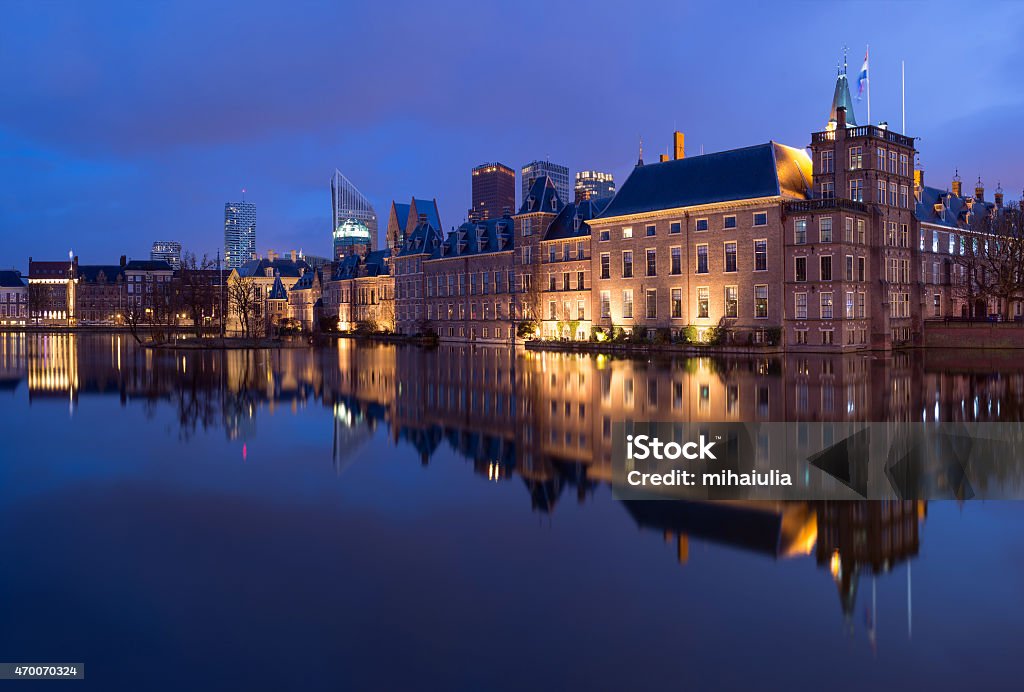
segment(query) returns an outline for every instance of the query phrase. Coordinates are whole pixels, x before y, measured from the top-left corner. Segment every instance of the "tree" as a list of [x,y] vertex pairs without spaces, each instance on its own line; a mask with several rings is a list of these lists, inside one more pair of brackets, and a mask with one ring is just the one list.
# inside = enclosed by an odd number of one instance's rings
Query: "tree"
[[193,252],[187,251],[182,255],[180,275],[180,302],[184,311],[192,321],[194,334],[198,338],[202,333],[202,329],[206,317],[214,314],[213,307],[216,301],[215,287],[210,281],[217,264],[205,254],[200,261]]
[[256,295],[257,286],[253,278],[238,276],[229,282],[227,290],[229,310],[233,313],[238,321],[239,328],[243,336],[249,338],[257,336],[263,333],[261,322],[259,318],[259,307]]
[[1010,319],[1011,304],[1015,301],[1024,299],[1024,217],[1019,204],[1011,204],[1005,207],[994,209],[991,214],[976,215],[972,221],[970,231],[961,238],[961,245],[953,256],[953,262],[959,272],[954,284],[956,292],[967,303],[969,313],[974,314],[976,300],[995,301],[1000,307],[1003,319]]

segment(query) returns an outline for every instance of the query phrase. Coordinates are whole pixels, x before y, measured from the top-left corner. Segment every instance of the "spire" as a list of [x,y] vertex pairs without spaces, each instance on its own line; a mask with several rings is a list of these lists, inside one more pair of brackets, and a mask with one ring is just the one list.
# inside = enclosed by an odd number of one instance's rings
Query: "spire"
[[854,127],[857,125],[855,117],[852,99],[850,93],[848,79],[846,73],[846,66],[844,61],[843,71],[837,75],[835,88],[830,115],[830,122],[838,122],[837,109],[843,106],[846,110],[846,121],[848,126]]
[[640,136],[639,141],[639,154],[637,164],[637,166],[644,166],[643,157],[643,147],[642,136]]

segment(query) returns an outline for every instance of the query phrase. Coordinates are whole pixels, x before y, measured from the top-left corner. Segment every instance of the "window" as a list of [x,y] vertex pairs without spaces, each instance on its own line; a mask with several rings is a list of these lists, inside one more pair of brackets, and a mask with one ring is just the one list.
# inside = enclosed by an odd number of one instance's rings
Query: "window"
[[584,290],[585,288],[584,271],[577,271],[577,281],[576,285],[578,290]]
[[909,237],[909,225],[904,223],[900,225],[900,247],[909,248],[910,246]]
[[878,170],[883,171],[885,170],[886,160],[886,154],[885,149],[879,147],[876,151],[876,162]]
[[671,317],[674,319],[682,318],[682,289],[678,288],[673,288],[671,291]]
[[831,150],[826,150],[821,152],[820,153],[820,173],[834,173],[834,152]]
[[846,292],[845,315],[845,319],[854,319],[854,292]]
[[732,229],[736,228],[736,218],[734,215],[724,216],[724,229]]
[[600,258],[600,279],[606,279],[610,278],[610,253],[601,253]]
[[705,319],[709,317],[709,287],[697,287],[697,317]]
[[866,244],[866,223],[864,219],[857,219],[856,225],[857,227],[857,242],[860,244]]
[[849,217],[845,217],[844,240],[845,243],[854,243],[854,219]]
[[897,184],[894,182],[889,182],[889,193],[888,202],[889,206],[897,206]]
[[897,163],[898,159],[898,152],[894,150],[889,152],[889,162],[890,160],[889,172],[894,174],[897,173],[898,169]]
[[832,243],[832,217],[823,217],[819,219],[819,237],[821,243]]
[[657,275],[656,264],[656,249],[650,248],[646,250],[646,275],[652,277]]
[[932,236],[932,252],[937,254],[939,246],[939,231],[933,231]]
[[547,289],[550,291],[556,291],[556,279],[554,273],[549,273],[549,280],[548,284],[549,288]]
[[796,340],[796,344],[807,344],[807,329],[796,329],[795,332]]
[[552,245],[549,248],[549,256],[548,261],[552,263],[556,261],[557,257],[556,255],[557,251],[556,246]]
[[700,274],[704,274],[708,273],[708,244],[698,244],[696,249],[697,255],[697,262],[696,273]]
[[569,272],[562,272],[562,290],[568,291],[570,287],[570,276]]
[[656,225],[647,225],[645,231],[646,237],[652,237],[656,235]]
[[905,154],[900,154],[900,169],[899,174],[902,176],[906,176],[909,174],[908,167],[908,156]]
[[821,331],[822,345],[832,345],[834,342],[834,330],[828,330]]
[[657,293],[656,289],[646,289],[646,319],[657,319]]
[[878,185],[877,202],[881,204],[886,204],[886,182],[883,180],[879,180]]
[[553,320],[557,319],[557,301],[549,301],[549,319]]
[[600,313],[602,318],[609,318],[611,313],[610,308],[610,292],[605,290],[600,292]]
[[754,318],[767,318],[768,314],[768,285],[754,285]]
[[725,257],[724,272],[737,272],[737,243],[734,241],[725,242],[724,252],[725,250]]
[[807,319],[807,293],[794,293],[795,301],[795,315],[796,319],[801,320]]
[[753,216],[753,226],[766,226],[768,222],[768,217],[767,212],[755,212]]
[[563,247],[562,259],[565,261],[571,259],[571,245],[567,242]]
[[820,317],[823,319],[832,319],[833,315],[833,302],[832,300],[833,296],[832,292],[823,292],[819,294],[820,296]]
[[850,189],[850,198],[852,201],[863,202],[864,200],[863,179],[851,179],[849,183]]
[[854,269],[854,259],[852,255],[846,255],[845,262],[845,275],[844,277],[846,281],[853,281]]
[[623,318],[630,319],[633,317],[633,292],[630,288],[623,291]]
[[767,240],[765,239],[754,240],[755,267],[755,271],[767,271]]
[[858,170],[862,168],[863,164],[863,151],[861,146],[852,146],[849,150],[849,161],[850,159],[849,168],[852,170]]
[[630,227],[622,227],[622,239],[630,239],[633,237],[632,228]]
[[681,274],[681,246],[676,246],[671,248],[670,249],[670,257],[671,261],[670,274],[677,275]]
[[727,317],[737,317],[738,313],[738,286],[726,286],[724,289],[725,315]]
[[695,227],[697,232],[707,231],[709,227],[708,219],[704,218],[705,219],[697,219]]
[[610,230],[601,230],[599,233],[599,242],[610,241]]
[[583,321],[581,320],[585,320],[585,300],[577,300],[577,319]]
[[941,294],[933,294],[933,317],[941,317]]
[[806,274],[806,257],[795,257],[795,282],[806,282],[807,279]]
[[677,221],[670,223],[670,229],[669,233],[674,235],[681,233],[681,223]]
[[576,255],[578,259],[584,259],[585,257],[584,245],[584,241],[577,241],[576,248]]
[[531,264],[531,246],[526,246],[522,248],[522,264],[527,265]]
[[633,252],[628,250],[622,252],[622,278],[631,278],[633,275]]
[[900,207],[905,208],[909,208],[909,189],[907,185],[900,185]]
[[829,181],[827,182],[822,182],[820,188],[821,186],[821,197],[824,199],[833,199],[835,196],[835,191],[834,182]]
[[866,315],[866,294],[863,292],[858,292],[857,297],[857,307],[856,314],[857,318],[864,318]]
[[830,255],[820,256],[820,281],[832,281],[832,256]]
[[807,243],[807,219],[796,219],[794,222],[794,244],[799,245],[803,245]]

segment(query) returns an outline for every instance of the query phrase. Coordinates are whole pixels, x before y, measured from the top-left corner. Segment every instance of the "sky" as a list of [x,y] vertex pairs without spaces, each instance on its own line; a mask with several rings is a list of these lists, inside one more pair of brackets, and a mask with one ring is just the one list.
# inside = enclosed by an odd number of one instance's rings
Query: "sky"
[[[153,240],[179,240],[187,250],[213,256],[223,241],[224,203],[243,196],[257,205],[257,249],[330,255],[331,217],[329,180],[338,167],[375,206],[383,232],[391,201],[437,197],[445,229],[462,222],[470,205],[470,168],[496,159],[516,169],[535,159],[612,172],[621,186],[635,163],[641,136],[647,162],[669,151],[673,129],[684,131],[688,156],[774,140],[802,148],[825,126],[844,45],[854,88],[866,46],[870,46],[872,120],[901,127],[900,66],[905,60],[907,133],[917,137],[926,184],[947,188],[956,168],[970,190],[981,175],[990,196],[998,181],[1013,200],[1024,186],[1018,130],[1024,106],[1024,3],[860,2],[531,2],[369,2],[292,0],[288,2],[135,2],[0,0],[0,267],[27,269],[28,257],[59,259],[72,250],[86,264],[147,257]],[[856,104],[858,120],[866,120],[866,103]]]

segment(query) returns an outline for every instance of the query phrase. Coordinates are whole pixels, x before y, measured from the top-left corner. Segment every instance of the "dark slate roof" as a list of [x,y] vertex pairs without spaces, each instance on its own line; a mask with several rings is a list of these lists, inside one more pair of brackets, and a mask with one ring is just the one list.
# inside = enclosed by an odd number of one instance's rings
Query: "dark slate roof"
[[308,271],[312,268],[303,260],[292,261],[291,259],[279,258],[272,261],[265,258],[248,261],[237,269],[240,276],[266,276],[266,269],[271,268],[279,275],[286,278],[299,278],[304,271]]
[[71,263],[68,259],[61,261],[30,261],[29,266],[29,274],[30,278],[67,278]]
[[601,213],[611,201],[611,197],[590,199],[566,205],[548,227],[544,236],[543,240],[558,240],[589,236],[591,231],[587,222]]
[[520,207],[519,214],[542,212],[551,213],[558,213],[564,205],[564,201],[560,199],[553,183],[548,176],[542,175],[535,180],[529,192]]
[[0,273],[0,287],[5,288],[21,288],[25,287],[25,284],[21,277],[20,272],[11,270],[2,270]]
[[846,107],[846,122],[848,127],[853,127],[857,125],[852,101],[850,94],[848,79],[846,73],[840,73],[837,78],[830,114],[830,120],[838,123],[837,109],[841,106]]
[[431,259],[484,254],[514,250],[515,241],[514,222],[510,217],[463,223],[458,229],[449,232],[448,237],[432,252]]
[[408,204],[393,202],[393,210],[395,218],[400,227],[404,230],[408,221],[411,206]]
[[307,272],[291,287],[291,291],[311,289],[314,285],[318,276],[319,270],[312,270]]
[[636,167],[598,218],[602,218],[756,198],[779,196],[802,200],[809,197],[811,162],[805,151],[770,142],[764,144]]
[[172,271],[172,268],[168,262],[161,260],[133,260],[127,262],[125,269],[137,271]]
[[[426,216],[426,220],[436,228],[441,228],[438,209],[435,201],[423,199],[414,198],[417,214]],[[413,221],[419,223],[419,217]]]
[[[972,214],[974,219],[990,214],[995,208],[994,202],[976,200],[968,202],[972,198],[955,196],[950,192],[926,186],[922,190],[921,201],[916,204],[915,211],[916,217],[922,223],[946,227],[952,229],[964,229],[969,227],[968,213]],[[936,211],[935,204],[942,204],[943,210]]]
[[102,272],[107,282],[112,283],[116,282],[119,277],[123,275],[124,269],[121,265],[79,265],[79,278],[88,283],[97,283]]
[[388,249],[383,249],[368,253],[365,257],[360,255],[350,255],[345,257],[340,261],[336,263],[331,278],[336,281],[346,279],[352,279],[364,277],[386,276],[391,272],[386,260],[392,252]]
[[267,296],[268,300],[288,300],[287,292],[281,280],[280,275],[277,275],[270,291]]
[[420,222],[416,226],[403,243],[398,254],[401,257],[406,256],[432,253],[443,240],[443,235],[438,227],[428,222]]

